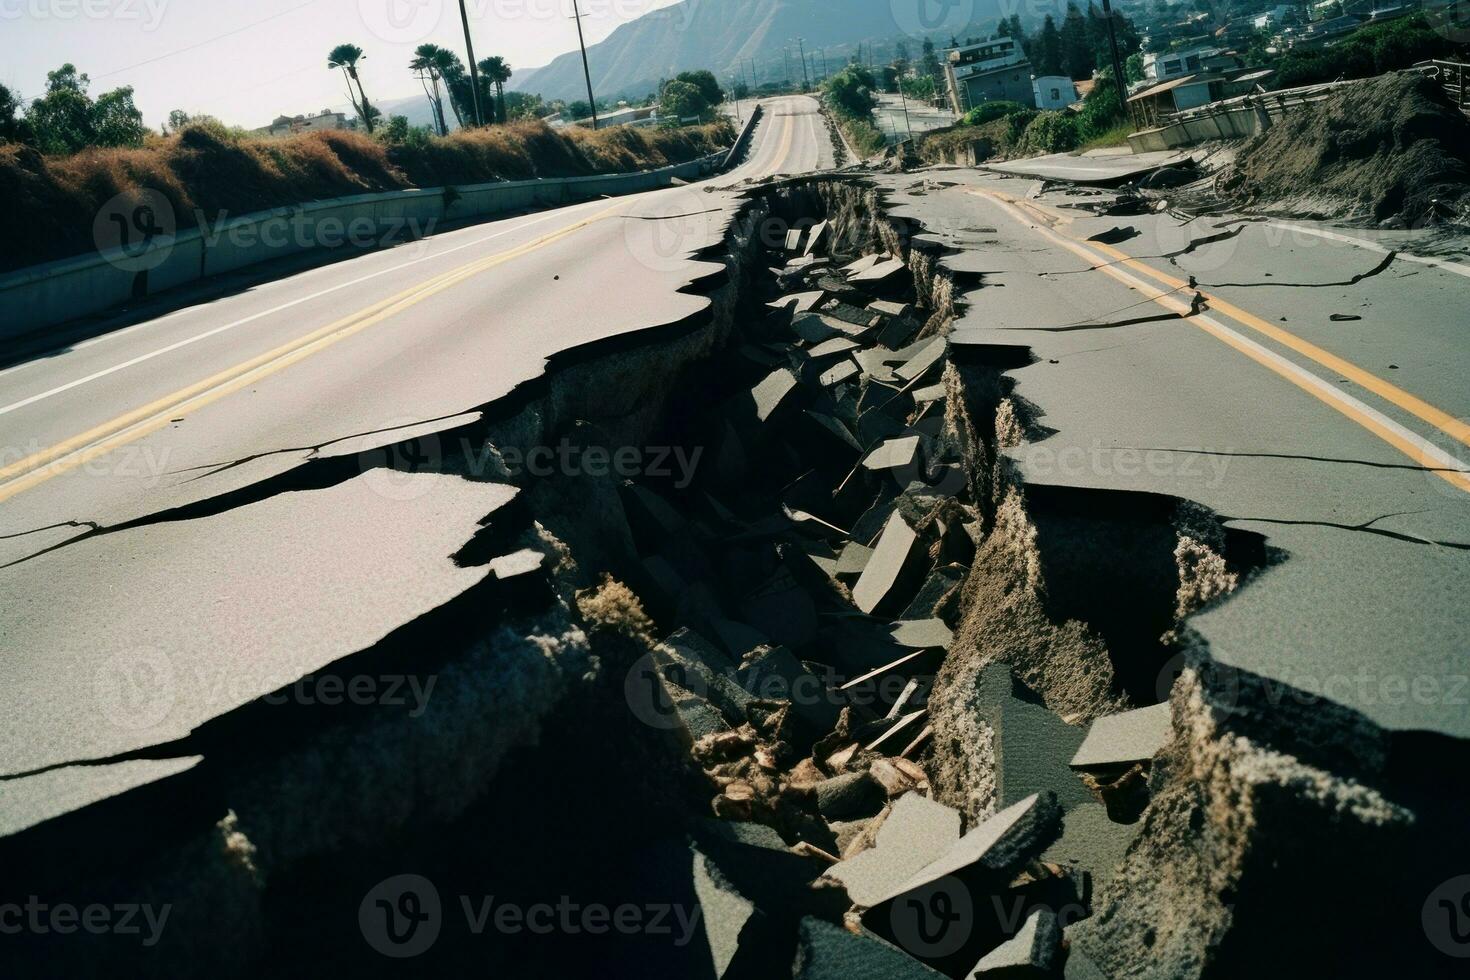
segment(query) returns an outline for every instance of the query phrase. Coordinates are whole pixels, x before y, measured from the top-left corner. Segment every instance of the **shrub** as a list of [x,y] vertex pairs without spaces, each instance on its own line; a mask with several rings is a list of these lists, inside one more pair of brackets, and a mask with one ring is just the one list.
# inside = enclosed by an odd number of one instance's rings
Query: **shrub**
[[1052,153],[1069,151],[1075,148],[1080,141],[1076,120],[1068,113],[1057,111],[1046,111],[1037,114],[1025,130],[1020,142],[1020,147],[1024,152],[1039,153]]
[[997,119],[1029,111],[1028,108],[1017,102],[1005,100],[987,101],[972,109],[963,117],[962,124],[968,126],[979,126]]

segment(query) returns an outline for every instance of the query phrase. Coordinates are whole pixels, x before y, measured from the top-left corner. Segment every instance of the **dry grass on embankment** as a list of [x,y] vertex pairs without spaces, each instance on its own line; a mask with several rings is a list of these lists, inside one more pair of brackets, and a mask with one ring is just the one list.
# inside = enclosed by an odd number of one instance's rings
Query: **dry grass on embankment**
[[220,126],[195,125],[174,136],[153,138],[142,148],[89,150],[70,156],[43,156],[27,146],[0,145],[0,196],[15,234],[0,236],[0,271],[85,253],[93,248],[93,222],[102,205],[123,191],[153,188],[172,204],[179,230],[195,226],[200,212],[209,220],[313,200],[377,191],[547,177],[562,177],[641,170],[689,161],[730,145],[736,135],[728,122],[674,130],[553,130],[540,122],[521,122],[407,144],[390,144],[353,132],[324,132],[279,139],[262,139],[236,135]]

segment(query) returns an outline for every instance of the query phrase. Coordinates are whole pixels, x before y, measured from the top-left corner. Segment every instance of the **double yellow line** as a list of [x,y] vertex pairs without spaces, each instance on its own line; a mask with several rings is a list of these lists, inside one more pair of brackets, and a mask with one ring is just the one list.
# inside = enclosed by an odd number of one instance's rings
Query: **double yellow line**
[[416,285],[264,353],[137,408],[0,469],[0,502],[168,425],[171,420],[183,417],[404,311],[457,284],[497,266],[532,253],[612,216],[621,206],[614,206],[515,248],[467,263]]
[[[1346,416],[1454,486],[1470,493],[1470,474],[1464,464],[1358,401],[1333,389],[1321,379],[1205,315],[1194,314],[1190,304],[1177,298],[1180,293],[1199,293],[1211,309],[1354,382],[1462,444],[1470,445],[1470,425],[1387,381],[1231,303],[1154,268],[1120,250],[1098,242],[1082,243],[1052,230],[1052,224],[1066,219],[1055,217],[1023,201],[995,191],[972,190],[972,194],[992,200],[1018,222],[1028,226],[1123,283],[1147,293],[1149,286],[1118,269],[1123,266],[1169,288],[1148,297],[1159,306],[1188,317],[1188,321],[1264,366]],[[1024,215],[1029,214],[1039,223],[1031,226]]]

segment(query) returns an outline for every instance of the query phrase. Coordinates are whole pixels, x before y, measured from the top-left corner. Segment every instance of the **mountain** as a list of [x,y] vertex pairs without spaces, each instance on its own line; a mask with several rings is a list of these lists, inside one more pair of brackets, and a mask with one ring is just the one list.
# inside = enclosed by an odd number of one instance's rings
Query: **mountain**
[[[644,96],[656,90],[659,82],[685,70],[708,68],[723,82],[740,75],[742,59],[756,59],[761,82],[786,78],[783,49],[791,50],[791,77],[801,78],[796,38],[802,38],[811,60],[825,47],[829,68],[839,64],[861,43],[886,42],[878,51],[891,59],[895,40],[907,37],[911,57],[917,57],[923,36],[933,37],[941,46],[953,35],[981,34],[1001,16],[1002,0],[937,3],[921,0],[685,0],[619,26],[607,39],[587,49],[593,84],[598,97]],[[518,73],[513,87],[551,99],[586,99],[580,53],[570,52],[543,67]],[[922,20],[919,13],[932,11],[939,16]]]

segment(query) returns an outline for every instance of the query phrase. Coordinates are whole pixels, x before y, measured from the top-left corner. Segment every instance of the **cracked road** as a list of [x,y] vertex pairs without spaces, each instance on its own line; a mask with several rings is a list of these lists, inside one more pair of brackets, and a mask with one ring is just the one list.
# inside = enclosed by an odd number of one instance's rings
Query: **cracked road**
[[769,102],[744,165],[709,182],[479,224],[295,274],[158,316],[0,371],[0,647],[0,714],[11,720],[0,753],[0,834],[15,830],[190,765],[189,759],[71,767],[179,738],[198,725],[361,648],[472,587],[489,569],[457,567],[451,557],[512,494],[505,486],[427,472],[398,473],[374,452],[417,435],[424,453],[449,452],[438,436],[479,417],[481,409],[542,373],[548,356],[587,342],[695,318],[709,307],[697,284],[724,267],[691,256],[722,241],[739,197],[724,188],[742,179],[831,167],[834,155],[814,100],[790,97]]
[[1028,484],[1168,495],[1208,506],[1234,529],[1262,536],[1276,560],[1256,580],[1190,621],[1216,658],[1280,682],[1353,707],[1386,728],[1470,736],[1470,551],[1470,395],[1464,311],[1470,307],[1470,266],[1421,253],[1428,237],[1266,221],[1095,214],[1084,208],[1110,199],[1093,191],[1046,188],[1032,180],[957,170],[934,173],[925,189],[912,176],[883,178],[896,214],[922,221],[928,237],[955,249],[942,264],[981,283],[967,293],[952,343],[1029,350],[1032,363],[1009,373],[1045,431],[1009,452]]

